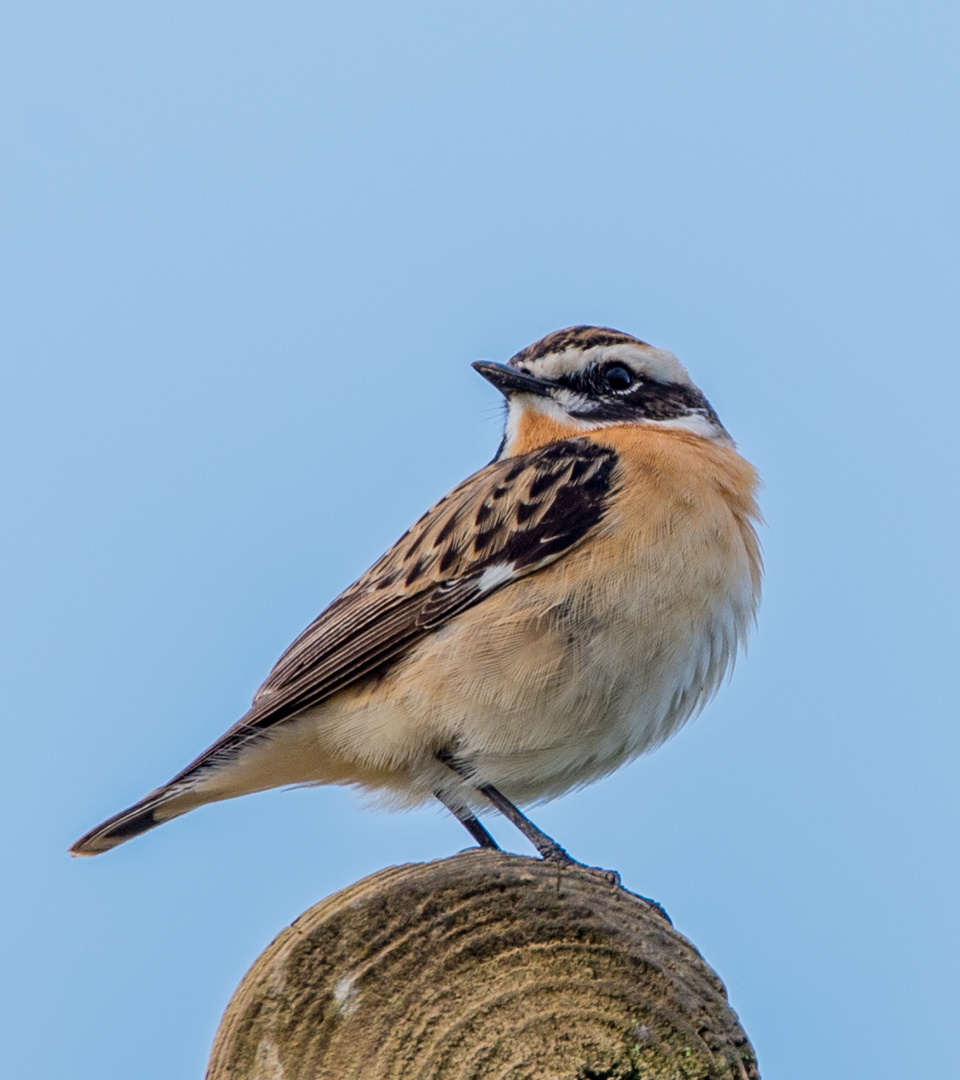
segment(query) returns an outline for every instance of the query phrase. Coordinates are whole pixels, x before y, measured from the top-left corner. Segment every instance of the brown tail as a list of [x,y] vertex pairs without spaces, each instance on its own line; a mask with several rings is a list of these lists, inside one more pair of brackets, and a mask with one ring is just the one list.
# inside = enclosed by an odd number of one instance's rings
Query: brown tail
[[69,848],[70,855],[87,856],[102,853],[187,811],[197,805],[197,801],[186,798],[184,790],[172,791],[167,787],[153,792],[132,806],[106,820],[84,835]]

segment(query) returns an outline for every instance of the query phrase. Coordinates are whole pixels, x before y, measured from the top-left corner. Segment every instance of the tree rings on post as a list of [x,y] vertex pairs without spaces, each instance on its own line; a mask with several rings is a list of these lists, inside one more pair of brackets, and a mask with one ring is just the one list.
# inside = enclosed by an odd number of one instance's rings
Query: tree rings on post
[[283,931],[255,962],[228,1005],[214,1043],[206,1080],[481,1080],[715,1080],[759,1080],[755,1056],[720,981],[691,944],[676,932],[660,908],[616,886],[604,872],[478,849],[439,861],[386,869],[320,902]]

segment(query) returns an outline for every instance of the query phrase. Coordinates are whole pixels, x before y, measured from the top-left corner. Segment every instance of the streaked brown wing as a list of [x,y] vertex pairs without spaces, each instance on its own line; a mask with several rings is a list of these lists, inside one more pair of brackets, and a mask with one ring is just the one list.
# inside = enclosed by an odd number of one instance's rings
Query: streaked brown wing
[[284,653],[254,697],[250,712],[176,779],[222,758],[264,730],[318,703],[373,672],[382,672],[416,642],[492,592],[551,563],[581,542],[601,521],[608,507],[617,453],[583,438],[560,441],[518,457],[495,461],[473,475],[437,503],[362,576],[330,604]]

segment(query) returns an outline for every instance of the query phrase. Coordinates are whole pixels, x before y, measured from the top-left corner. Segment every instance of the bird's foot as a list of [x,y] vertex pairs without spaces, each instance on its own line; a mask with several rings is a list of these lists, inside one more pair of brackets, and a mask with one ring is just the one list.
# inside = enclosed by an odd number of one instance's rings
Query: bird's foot
[[553,840],[549,845],[538,846],[542,860],[546,862],[552,862],[562,866],[576,867],[600,876],[614,887],[621,887],[621,877],[617,871],[591,866],[575,859],[562,847]]

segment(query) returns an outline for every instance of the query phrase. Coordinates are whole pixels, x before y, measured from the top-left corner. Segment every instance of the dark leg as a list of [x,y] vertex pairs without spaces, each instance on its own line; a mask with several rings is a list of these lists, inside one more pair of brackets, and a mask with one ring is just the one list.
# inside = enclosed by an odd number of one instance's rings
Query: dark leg
[[435,792],[436,797],[446,808],[450,810],[475,840],[480,848],[500,850],[499,845],[475,815],[466,808],[453,803],[442,792]]
[[542,858],[565,863],[575,862],[562,847],[541,830],[493,785],[481,785],[476,788],[482,794],[506,817],[512,822],[535,847]]
[[[538,851],[542,858],[564,863],[571,863],[575,862],[561,846],[544,833],[493,785],[477,785],[475,789],[516,826]],[[442,762],[467,781],[471,779],[469,770],[459,763],[453,755],[445,751],[439,751],[436,756]]]

